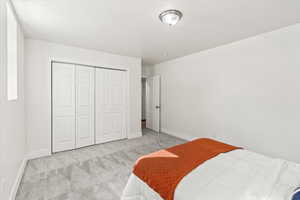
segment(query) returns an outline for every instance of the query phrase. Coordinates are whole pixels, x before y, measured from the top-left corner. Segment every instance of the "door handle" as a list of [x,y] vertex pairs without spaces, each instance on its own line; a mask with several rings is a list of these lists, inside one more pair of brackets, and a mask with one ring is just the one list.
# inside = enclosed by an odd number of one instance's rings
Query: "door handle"
[[160,106],[157,106],[154,108],[159,109],[160,109]]

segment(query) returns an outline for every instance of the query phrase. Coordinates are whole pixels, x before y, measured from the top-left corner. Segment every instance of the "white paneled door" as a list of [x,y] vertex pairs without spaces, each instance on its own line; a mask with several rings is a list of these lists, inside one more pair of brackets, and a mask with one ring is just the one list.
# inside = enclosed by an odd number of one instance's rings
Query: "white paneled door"
[[127,115],[127,100],[128,96],[127,79],[127,73],[124,71],[99,68],[54,62],[52,64],[52,151],[56,152],[78,148],[85,146],[126,138],[128,116]]
[[53,118],[52,123],[52,134],[53,152],[56,152],[75,148],[75,114],[75,65],[57,63],[53,63],[52,70],[52,102],[53,106],[52,113]]
[[126,123],[127,115],[126,117],[127,94],[127,83],[126,72],[117,70],[111,70],[96,68],[96,83],[95,87],[96,95],[96,143],[101,143],[115,140],[122,139],[126,137]]
[[94,88],[95,83],[94,79],[95,75],[95,68],[91,67],[79,66],[77,64],[76,69],[76,148],[78,148],[90,145],[95,144],[95,140],[94,131],[95,130],[94,123],[94,115],[95,109],[94,103],[95,97],[94,92],[95,86]]
[[160,76],[154,76],[146,79],[146,128],[152,129],[153,130],[157,132],[160,132]]

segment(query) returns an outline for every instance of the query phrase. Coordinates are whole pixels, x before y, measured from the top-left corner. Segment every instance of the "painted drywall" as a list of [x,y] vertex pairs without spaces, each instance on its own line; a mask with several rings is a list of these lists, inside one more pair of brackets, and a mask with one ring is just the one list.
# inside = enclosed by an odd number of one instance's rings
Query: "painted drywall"
[[0,199],[6,200],[9,199],[13,200],[17,187],[17,183],[20,178],[21,173],[20,172],[24,166],[24,162],[26,153],[26,137],[24,121],[25,117],[24,110],[24,80],[23,57],[23,45],[24,39],[22,31],[20,27],[18,27],[18,93],[18,99],[13,101],[7,101],[7,87],[6,82],[7,78],[6,73],[6,7],[7,0],[0,0],[0,76]]
[[161,74],[161,104],[162,130],[180,137],[188,139],[199,137],[213,137],[258,152],[275,157],[279,157],[294,161],[300,162],[299,150],[300,144],[300,77],[300,38],[300,24],[289,27],[223,46],[155,65],[154,74]]
[[38,40],[26,39],[25,42],[25,62],[26,72],[25,70],[26,113],[28,140],[28,145],[29,157],[35,157],[49,154],[51,149],[51,75],[50,60],[64,61],[95,66],[114,68],[129,69],[129,79],[130,101],[129,116],[130,120],[129,135],[130,138],[141,136],[141,59],[110,54],[102,52],[61,45]]
[[153,65],[147,65],[143,64],[142,67],[142,77],[147,78],[145,77],[149,77],[153,75]]

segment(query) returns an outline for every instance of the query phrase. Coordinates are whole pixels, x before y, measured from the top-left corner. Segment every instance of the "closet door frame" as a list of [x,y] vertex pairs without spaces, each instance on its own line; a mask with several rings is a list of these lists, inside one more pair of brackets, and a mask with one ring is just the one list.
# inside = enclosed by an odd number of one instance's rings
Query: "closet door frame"
[[[51,112],[50,113],[51,124],[50,137],[50,148],[49,146],[50,151],[48,155],[55,153],[53,150],[53,66],[52,68],[53,63],[60,63],[65,64],[78,65],[88,67],[93,67],[96,69],[98,68],[110,70],[116,70],[123,71],[127,74],[125,75],[126,79],[125,81],[126,83],[125,87],[126,95],[126,99],[125,97],[126,102],[125,115],[126,116],[125,139],[129,139],[130,123],[130,89],[129,84],[130,86],[130,80],[129,78],[130,74],[130,70],[129,68],[115,67],[107,67],[88,64],[80,63],[76,60],[73,61],[69,59],[67,60],[63,58],[54,58],[50,57],[49,59],[50,81],[51,92],[50,97],[51,106],[50,107]],[[96,129],[95,122],[94,124],[94,130]],[[95,140],[96,142],[96,134],[94,134]]]

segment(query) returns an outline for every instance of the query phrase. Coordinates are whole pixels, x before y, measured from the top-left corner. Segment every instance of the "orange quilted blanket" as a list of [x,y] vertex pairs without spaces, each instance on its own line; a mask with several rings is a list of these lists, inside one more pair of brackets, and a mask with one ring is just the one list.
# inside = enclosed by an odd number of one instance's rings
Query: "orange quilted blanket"
[[165,200],[173,200],[174,196],[175,190],[179,182],[190,172],[198,166],[204,162],[218,155],[218,154],[228,152],[239,148],[234,146],[233,146],[210,139],[206,138],[202,138],[183,144],[179,145],[163,150],[158,151],[142,157],[138,159],[134,167],[133,173],[151,187],[155,191]]

